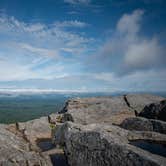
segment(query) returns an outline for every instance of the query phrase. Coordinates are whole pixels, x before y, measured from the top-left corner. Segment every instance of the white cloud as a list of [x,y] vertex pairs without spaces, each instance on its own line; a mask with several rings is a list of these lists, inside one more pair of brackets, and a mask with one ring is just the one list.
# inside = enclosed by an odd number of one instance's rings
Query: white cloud
[[[48,89],[46,88],[53,89],[62,89],[73,90],[80,89],[90,91],[107,91],[105,92],[112,91],[140,91],[146,91],[144,92],[154,91],[152,92],[163,91],[166,87],[166,83],[165,85],[166,79],[166,70],[154,71],[155,70],[147,71],[142,71],[134,73],[120,77],[111,72],[104,73],[93,73],[76,75],[72,75],[65,73],[62,75],[58,75],[54,77],[50,77],[48,76],[44,78],[44,79],[40,77],[36,77],[36,75],[33,75],[33,79],[25,80],[24,81],[25,75],[22,75],[22,73],[23,72],[27,72],[25,73],[29,75],[25,67],[24,69],[17,67],[18,70],[13,69],[13,71],[9,69],[9,73],[13,74],[11,78],[13,79],[11,80],[20,80],[18,81],[13,83],[11,82],[3,84],[0,81],[0,86],[2,89],[4,85],[7,87],[13,87],[15,84],[17,88],[25,87],[23,88],[39,88],[44,89],[42,88]],[[8,78],[7,77],[3,77],[3,81],[8,80]],[[0,74],[4,74],[1,70]],[[16,76],[13,72],[17,72]],[[18,71],[21,69],[23,71],[22,72]],[[12,66],[10,67],[14,67],[16,66]],[[22,80],[21,77],[19,76],[22,76]]]
[[[75,27],[82,28],[88,26],[88,24],[77,20],[73,21],[66,21],[58,22],[48,25],[43,24],[39,23],[28,23],[22,22],[18,20],[13,17],[1,16],[0,19],[0,34],[2,34],[9,38],[10,41],[26,43],[28,45],[33,45],[33,47],[39,48],[56,50],[58,52],[62,49],[60,48],[65,48],[69,49],[86,51],[88,47],[88,43],[91,42],[91,39],[84,37],[81,33],[77,32],[68,31],[68,30],[63,28],[68,27]],[[85,50],[81,49],[80,48],[85,48],[83,49]],[[75,44],[70,44],[73,43]],[[75,52],[74,50],[73,53]]]
[[136,72],[136,71],[154,68],[164,68],[165,66],[166,59],[164,53],[165,55],[164,47],[160,44],[159,40],[156,36],[148,37],[141,35],[140,34],[141,28],[141,24],[143,20],[143,13],[145,13],[141,10],[136,10],[129,14],[124,14],[119,20],[117,24],[117,26],[115,30],[112,34],[113,34],[110,38],[100,49],[94,60],[98,63],[102,62],[104,64],[99,64],[97,65],[102,65],[101,70],[110,70],[113,65],[113,68],[112,68],[115,73],[122,74],[127,74],[131,72]]
[[42,48],[40,48],[34,47],[28,44],[22,43],[17,44],[23,49],[25,49],[31,52],[39,55],[48,56],[57,57],[58,59],[59,55],[58,52],[55,50],[48,49]]
[[23,64],[16,63],[11,61],[11,60],[5,61],[7,60],[0,61],[0,69],[1,67],[0,73],[1,77],[0,78],[0,82],[3,81],[21,81],[31,79],[40,79],[51,80],[57,78],[61,78],[69,75],[68,73],[64,72],[65,66],[64,66],[61,64],[57,64],[45,66],[41,67],[43,68],[38,68],[34,70],[33,68],[37,66],[35,65],[42,65],[42,61],[43,63],[45,59],[40,59],[39,61],[35,61],[30,64],[28,63],[23,65]]
[[[35,81],[36,87],[63,88],[68,88],[70,83],[72,89],[86,87],[86,89],[124,90],[161,90],[166,88],[165,80],[166,76],[164,67],[166,58],[164,60],[163,48],[156,36],[148,37],[140,35],[143,12],[142,10],[137,10],[129,14],[124,14],[117,23],[117,26],[109,40],[103,44],[96,56],[91,61],[90,56],[85,56],[93,45],[93,48],[97,48],[96,40],[84,36],[80,33],[72,32],[72,27],[83,28],[87,26],[88,24],[78,21],[68,21],[58,22],[48,25],[40,23],[28,23],[22,22],[12,17],[0,17],[0,35],[4,36],[0,42],[0,81],[5,81],[34,79],[34,81],[27,81],[27,85],[34,86],[33,84]],[[88,66],[90,72],[99,69],[100,72],[87,74],[82,70]],[[82,55],[81,58],[76,60],[77,55]],[[63,57],[71,57],[69,61]],[[44,79],[41,82],[36,79]],[[88,59],[84,64],[85,57]],[[78,70],[78,75],[74,75]],[[71,30],[67,31],[68,26]],[[97,62],[98,66],[94,66]]]
[[64,0],[64,2],[75,5],[78,4],[82,4],[86,5],[90,3],[92,1],[90,0]]
[[106,73],[102,72],[104,73],[99,73],[95,74],[97,73],[93,74],[91,75],[96,79],[104,81],[111,82],[115,80],[115,77],[113,73]]
[[142,21],[142,17],[144,12],[141,10],[136,10],[131,14],[124,14],[120,19],[117,24],[117,31],[124,34],[128,33],[127,34],[129,35],[138,33],[140,29],[140,22]]
[[104,82],[107,82],[109,86],[108,85],[108,89],[112,89],[122,91],[147,91],[145,92],[152,91],[156,92],[159,91],[164,91],[162,90],[166,89],[166,83],[165,85],[166,79],[166,70],[164,70],[166,69],[162,70],[154,71],[156,70],[143,71],[139,71],[128,75],[120,76],[114,75],[114,73],[113,72],[101,73],[92,74],[91,77],[93,77]]
[[[5,56],[5,64],[0,65],[1,76],[0,80],[11,80],[37,78],[42,78],[46,79],[49,78],[60,77],[68,73],[68,68],[72,69],[71,68],[75,66],[75,57],[78,57],[82,55],[90,49],[91,38],[86,37],[79,31],[75,32],[72,27],[82,28],[87,26],[87,24],[78,20],[72,21],[65,21],[49,24],[49,25],[38,22],[39,23],[28,23],[20,21],[13,17],[9,17],[5,15],[0,15],[0,36],[3,36],[0,40],[0,62],[2,62]],[[8,69],[9,66],[16,69],[12,71]],[[70,31],[63,27],[71,27]],[[70,63],[70,68],[68,63],[69,59],[72,63]],[[17,74],[13,75],[15,71]]]
[[162,52],[162,50],[158,42],[158,41],[152,39],[152,40],[145,41],[141,41],[138,45],[138,43],[136,44],[130,45],[125,55],[124,60],[125,65],[129,68],[135,68],[135,69],[139,68],[150,67],[154,67],[154,65],[159,65],[161,62],[162,56],[161,58]]
[[36,32],[44,30],[45,26],[44,25],[40,23],[35,23],[37,24],[32,24],[26,27],[27,26],[24,27],[25,31],[30,32]]
[[87,23],[76,20],[73,21],[69,21],[57,22],[54,24],[56,27],[63,28],[73,27],[72,28],[74,27],[79,28],[83,28],[89,25]]
[[28,66],[24,66],[17,64],[7,61],[3,61],[3,62],[0,61],[0,74],[1,78],[0,76],[0,81],[18,80],[30,79],[31,78],[36,78],[37,75],[33,72],[30,71],[27,67]]
[[133,73],[132,73],[121,78],[120,79],[121,83],[125,85],[127,86],[125,88],[130,90],[133,91],[152,91],[162,91],[166,89],[166,83],[165,85],[166,79],[166,70],[164,69],[162,70],[156,70],[140,71]]
[[38,32],[44,30],[45,26],[44,24],[39,23],[29,24],[22,22],[18,20],[13,17],[9,17],[5,15],[0,15],[0,24],[1,22],[0,29],[1,33],[2,31],[7,32],[12,32],[10,33],[14,32],[16,33],[29,32]]

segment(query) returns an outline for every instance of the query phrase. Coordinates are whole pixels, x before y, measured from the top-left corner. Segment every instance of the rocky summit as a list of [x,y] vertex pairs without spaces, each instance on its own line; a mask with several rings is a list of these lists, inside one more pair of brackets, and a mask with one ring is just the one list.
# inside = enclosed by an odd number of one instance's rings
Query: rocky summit
[[[51,143],[51,130],[49,126],[49,122],[47,117],[43,117],[26,122],[7,125],[0,124],[0,165],[5,166],[49,166],[53,165],[58,166],[111,166],[109,165],[115,166],[119,165],[126,166],[164,166],[166,162],[166,122],[157,116],[165,111],[164,98],[147,94],[132,94],[128,95],[113,97],[74,98],[67,101],[64,107],[59,113],[50,115],[51,121],[56,121],[60,117],[61,121],[57,124],[56,131],[54,135],[56,146]],[[142,115],[150,115],[152,111],[155,112],[155,118],[148,117]],[[155,104],[155,107],[150,106]]]
[[114,97],[108,97],[88,98],[84,98],[80,99],[80,98],[69,100],[66,104],[64,108],[60,113],[63,113],[63,120],[66,121],[72,121],[76,123],[84,124],[99,123],[115,124],[119,124],[125,119],[131,117],[135,117],[135,114],[141,112],[145,106],[155,102],[159,102],[165,99],[162,97],[146,94],[128,94],[130,95],[126,95]]

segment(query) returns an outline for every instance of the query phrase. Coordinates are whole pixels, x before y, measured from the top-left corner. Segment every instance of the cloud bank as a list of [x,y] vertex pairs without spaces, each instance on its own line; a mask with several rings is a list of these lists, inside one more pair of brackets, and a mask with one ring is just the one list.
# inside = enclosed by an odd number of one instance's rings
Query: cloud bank
[[[117,74],[123,75],[128,74],[142,70],[151,69],[155,70],[153,69],[165,68],[166,57],[163,45],[161,44],[159,40],[155,35],[151,37],[146,37],[141,35],[141,24],[143,20],[144,11],[142,10],[136,10],[129,14],[124,14],[119,20],[117,24],[116,29],[111,33],[113,34],[105,43],[100,49],[98,52],[98,54],[94,56],[94,63],[96,60],[96,65],[100,66],[98,69],[109,71],[110,68],[113,67],[113,71]],[[101,62],[103,63],[98,63]]]

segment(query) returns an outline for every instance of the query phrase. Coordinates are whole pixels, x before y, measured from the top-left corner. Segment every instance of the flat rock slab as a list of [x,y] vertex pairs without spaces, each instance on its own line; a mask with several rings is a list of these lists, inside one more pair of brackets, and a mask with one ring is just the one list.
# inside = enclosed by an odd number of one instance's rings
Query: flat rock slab
[[63,121],[72,121],[76,123],[84,124],[99,123],[105,123],[110,124],[114,123],[115,124],[119,124],[125,119],[131,117],[135,117],[135,113],[134,110],[142,110],[145,106],[146,105],[155,101],[160,101],[164,99],[164,98],[156,96],[144,94],[132,94],[134,95],[129,95],[113,97],[84,98],[80,99],[81,98],[73,99],[69,100],[66,104],[64,108],[60,113],[64,113]]
[[76,123],[84,124],[97,123],[119,123],[125,118],[134,116],[134,112],[130,111],[130,109],[126,104],[122,96],[119,97],[109,97],[89,98],[77,99],[69,100],[66,104],[65,108],[63,109],[67,112],[64,115],[64,121],[70,120],[75,122]]

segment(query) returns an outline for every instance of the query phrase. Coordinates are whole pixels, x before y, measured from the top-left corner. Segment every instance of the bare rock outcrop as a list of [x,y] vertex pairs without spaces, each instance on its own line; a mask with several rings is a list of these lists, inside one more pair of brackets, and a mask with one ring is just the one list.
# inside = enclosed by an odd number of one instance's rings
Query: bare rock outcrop
[[36,165],[41,166],[51,166],[51,164],[50,159],[45,156],[44,156],[37,152],[31,150],[28,142],[27,142],[21,137],[9,131],[8,130],[6,125],[0,125],[0,165],[3,166],[19,166],[17,165],[24,166],[32,166]]
[[66,103],[66,105],[62,111],[62,112],[66,112],[64,114],[63,120],[66,121],[73,121],[76,123],[84,124],[99,123],[114,123],[118,124],[123,120],[128,117],[132,117],[134,116],[134,112],[130,111],[130,109],[126,104],[122,96],[118,97],[107,97],[89,98],[85,98],[79,99],[81,98],[70,100]]
[[146,131],[152,131],[161,133],[166,134],[166,122],[158,120],[150,119],[148,119],[140,117],[131,117],[133,118],[128,118],[123,121],[120,126],[123,128],[127,129],[128,130]]
[[143,108],[147,105],[152,103],[159,102],[165,99],[165,98],[159,96],[148,94],[127,94],[126,97],[127,101],[130,105],[130,107],[138,112],[138,113],[143,110]]
[[[63,150],[61,149],[56,149],[56,147],[55,146],[51,144],[51,133],[50,125],[48,122],[48,117],[41,117],[41,118],[19,123],[7,125],[6,124],[4,130],[4,135],[3,134],[2,136],[0,132],[0,138],[5,139],[4,136],[5,134],[9,137],[4,143],[4,144],[6,148],[4,148],[2,143],[0,139],[0,165],[9,166],[40,166],[52,166],[56,161],[56,165],[62,157],[63,159]],[[46,146],[50,146],[48,150],[43,150],[39,145],[39,141],[46,141]],[[51,114],[50,117],[52,121],[56,120],[57,116],[60,116],[57,114]],[[12,158],[8,159],[8,156],[12,156]],[[10,141],[11,142],[8,141],[12,138],[15,138]],[[1,153],[1,149],[5,154]],[[19,144],[24,147],[19,147],[20,145]],[[24,150],[26,146],[27,150]],[[2,159],[3,162],[1,162],[1,157]],[[47,144],[47,141],[50,141],[50,143],[48,142]],[[60,157],[57,156],[59,155]]]
[[[144,94],[133,94],[131,95],[127,95],[115,97],[109,97],[87,98],[82,99],[78,98],[69,100],[66,104],[64,108],[60,113],[62,113],[63,119],[64,124],[58,128],[55,136],[58,143],[64,146],[65,152],[67,156],[69,164],[72,166],[76,166],[78,165],[82,166],[97,165],[103,166],[112,165],[120,165],[125,166],[132,165],[136,166],[145,165],[150,166],[165,165],[166,158],[153,154],[147,151],[131,145],[129,141],[136,140],[149,140],[154,141],[165,142],[166,138],[165,131],[165,122],[160,121],[156,120],[151,120],[143,118],[135,117],[135,113],[139,113],[146,105],[155,102],[161,102],[164,98],[156,96]],[[124,129],[114,125],[120,125],[128,130]]]
[[[46,139],[51,137],[51,131],[49,126],[50,126],[48,121],[48,117],[40,117],[42,118],[32,120],[25,122],[20,122],[16,124],[18,124],[17,128],[18,128],[17,130],[22,133],[23,137],[32,144],[34,149],[35,148],[36,142],[39,139]],[[15,129],[15,124],[12,124],[7,126],[8,130],[9,130],[14,133],[16,132]],[[57,116],[60,116],[57,114],[52,114],[48,116],[50,116],[51,120],[56,120]]]
[[166,139],[166,136],[159,134],[151,132],[146,133],[144,132],[136,131],[132,132],[121,128],[117,126],[110,125],[104,124],[94,124],[84,125],[76,124],[71,122],[67,122],[61,126],[55,136],[58,138],[60,144],[64,146],[65,152],[67,156],[69,164],[72,166],[97,166],[95,165],[102,166],[111,166],[109,165],[115,166],[119,165],[124,166],[139,166],[143,165],[150,166],[164,166],[166,162],[166,158],[153,154],[147,151],[141,149],[129,144],[129,140],[138,139],[145,139],[149,138],[154,140],[158,140],[162,141]]
[[166,100],[162,100],[162,101],[154,103],[152,103],[144,107],[144,109],[137,115],[143,117],[150,119],[156,119],[164,121],[166,121]]
[[[140,110],[145,107],[145,105],[163,100],[165,98],[148,95],[123,95],[125,96],[113,97],[77,98],[69,100],[60,114],[54,114],[50,115],[51,119],[54,120],[60,115],[64,123],[58,125],[57,131],[55,134],[56,143],[64,146],[64,150],[67,157],[68,161],[71,166],[95,166],[120,165],[124,166],[131,165],[138,166],[142,165],[153,166],[162,166],[166,162],[166,158],[154,154],[131,145],[130,140],[144,139],[147,140],[164,141],[166,140],[165,129],[165,122],[161,122],[157,120],[138,118],[134,119],[134,122],[130,119],[135,118],[134,110]],[[9,165],[13,166],[17,165],[22,166],[33,166],[37,165],[42,166],[52,166],[49,156],[54,154],[57,150],[56,148],[46,152],[41,152],[36,145],[38,139],[45,139],[50,138],[51,134],[47,117],[41,117],[41,118],[25,122],[7,125],[0,125],[0,165],[4,166]],[[126,130],[117,126],[111,125],[113,124],[120,125],[126,118],[128,118],[127,122],[125,121]],[[72,121],[75,123],[69,122],[65,121]],[[132,126],[127,125],[133,123]]]
[[125,119],[131,117],[135,117],[135,112],[133,111],[137,111],[140,112],[147,104],[163,100],[164,98],[157,96],[150,95],[144,94],[131,94],[133,95],[128,95],[113,97],[104,97],[88,98],[84,98],[80,99],[80,98],[68,100],[64,108],[60,113],[63,113],[63,121],[72,121],[76,123],[85,124],[100,123],[115,124],[119,124]]

